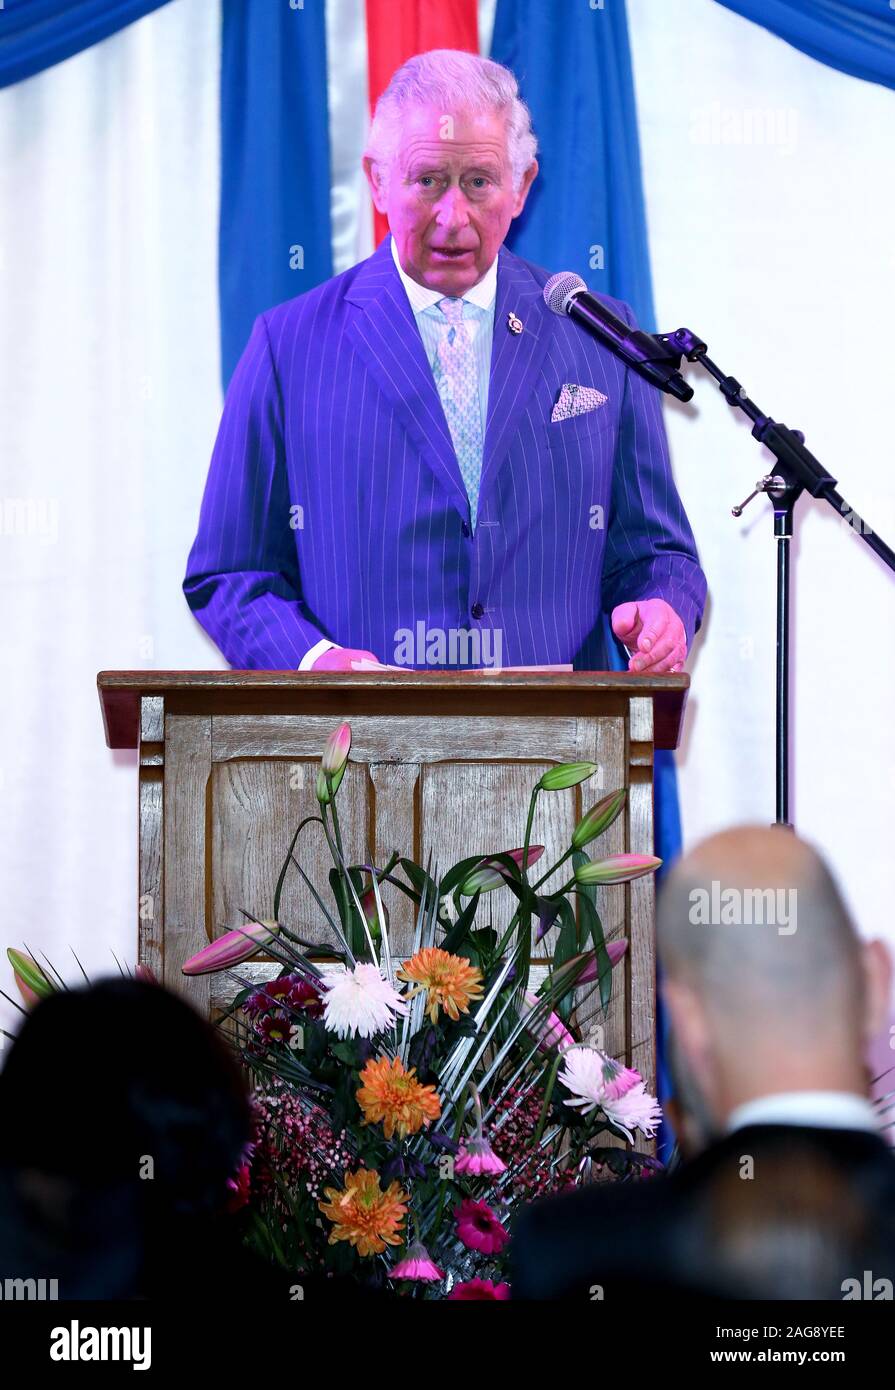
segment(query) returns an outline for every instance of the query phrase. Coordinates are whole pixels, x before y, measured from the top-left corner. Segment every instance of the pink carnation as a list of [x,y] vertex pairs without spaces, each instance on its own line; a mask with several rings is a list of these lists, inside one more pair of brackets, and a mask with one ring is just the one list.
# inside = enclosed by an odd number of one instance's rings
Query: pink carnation
[[646,1091],[644,1083],[640,1082],[616,1100],[603,1099],[602,1108],[609,1121],[626,1133],[629,1139],[633,1142],[633,1130],[638,1129],[648,1138],[654,1138],[656,1128],[662,1117],[662,1110],[657,1100]]

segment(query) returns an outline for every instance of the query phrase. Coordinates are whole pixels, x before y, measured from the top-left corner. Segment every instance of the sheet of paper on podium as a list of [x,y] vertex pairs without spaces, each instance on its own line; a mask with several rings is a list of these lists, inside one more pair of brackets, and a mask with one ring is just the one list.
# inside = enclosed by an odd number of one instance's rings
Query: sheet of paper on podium
[[[511,673],[518,672],[543,673],[572,671],[572,664],[547,664],[544,665],[468,668],[464,668],[471,673],[490,672]],[[370,661],[364,658],[356,661],[352,661],[351,666],[353,670],[364,671],[384,669],[406,671],[408,668]]]

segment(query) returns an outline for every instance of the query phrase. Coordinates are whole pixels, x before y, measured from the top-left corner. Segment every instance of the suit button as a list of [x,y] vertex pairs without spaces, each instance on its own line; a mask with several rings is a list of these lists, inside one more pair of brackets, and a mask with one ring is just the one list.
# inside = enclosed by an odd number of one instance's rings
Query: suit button
[[471,533],[469,525],[464,521],[462,524],[462,533],[465,537],[469,537]]
[[471,612],[472,616],[478,619],[484,615],[485,610],[482,604],[477,602],[472,605]]

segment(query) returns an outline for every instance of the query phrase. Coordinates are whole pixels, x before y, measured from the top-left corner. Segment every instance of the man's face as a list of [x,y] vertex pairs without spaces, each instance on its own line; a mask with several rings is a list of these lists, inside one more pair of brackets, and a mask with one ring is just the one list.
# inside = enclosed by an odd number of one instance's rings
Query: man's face
[[538,167],[535,160],[526,172],[519,189],[514,191],[507,139],[506,118],[498,112],[472,113],[457,112],[449,115],[427,106],[406,112],[386,186],[377,181],[370,159],[363,160],[376,208],[387,215],[404,271],[418,283],[452,297],[460,297],[482,278],[495,258],[513,218],[521,212]]

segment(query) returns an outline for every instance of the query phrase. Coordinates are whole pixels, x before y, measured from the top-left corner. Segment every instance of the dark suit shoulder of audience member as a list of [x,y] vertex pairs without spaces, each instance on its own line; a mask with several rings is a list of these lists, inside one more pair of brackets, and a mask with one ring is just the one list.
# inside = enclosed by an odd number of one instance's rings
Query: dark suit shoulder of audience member
[[653,1292],[684,1297],[841,1300],[848,1295],[850,1280],[861,1280],[865,1271],[895,1284],[895,1156],[880,1136],[864,1131],[782,1125],[759,1125],[734,1131],[671,1174],[625,1184],[602,1183],[532,1205],[517,1223],[511,1254],[514,1299],[612,1299]]

